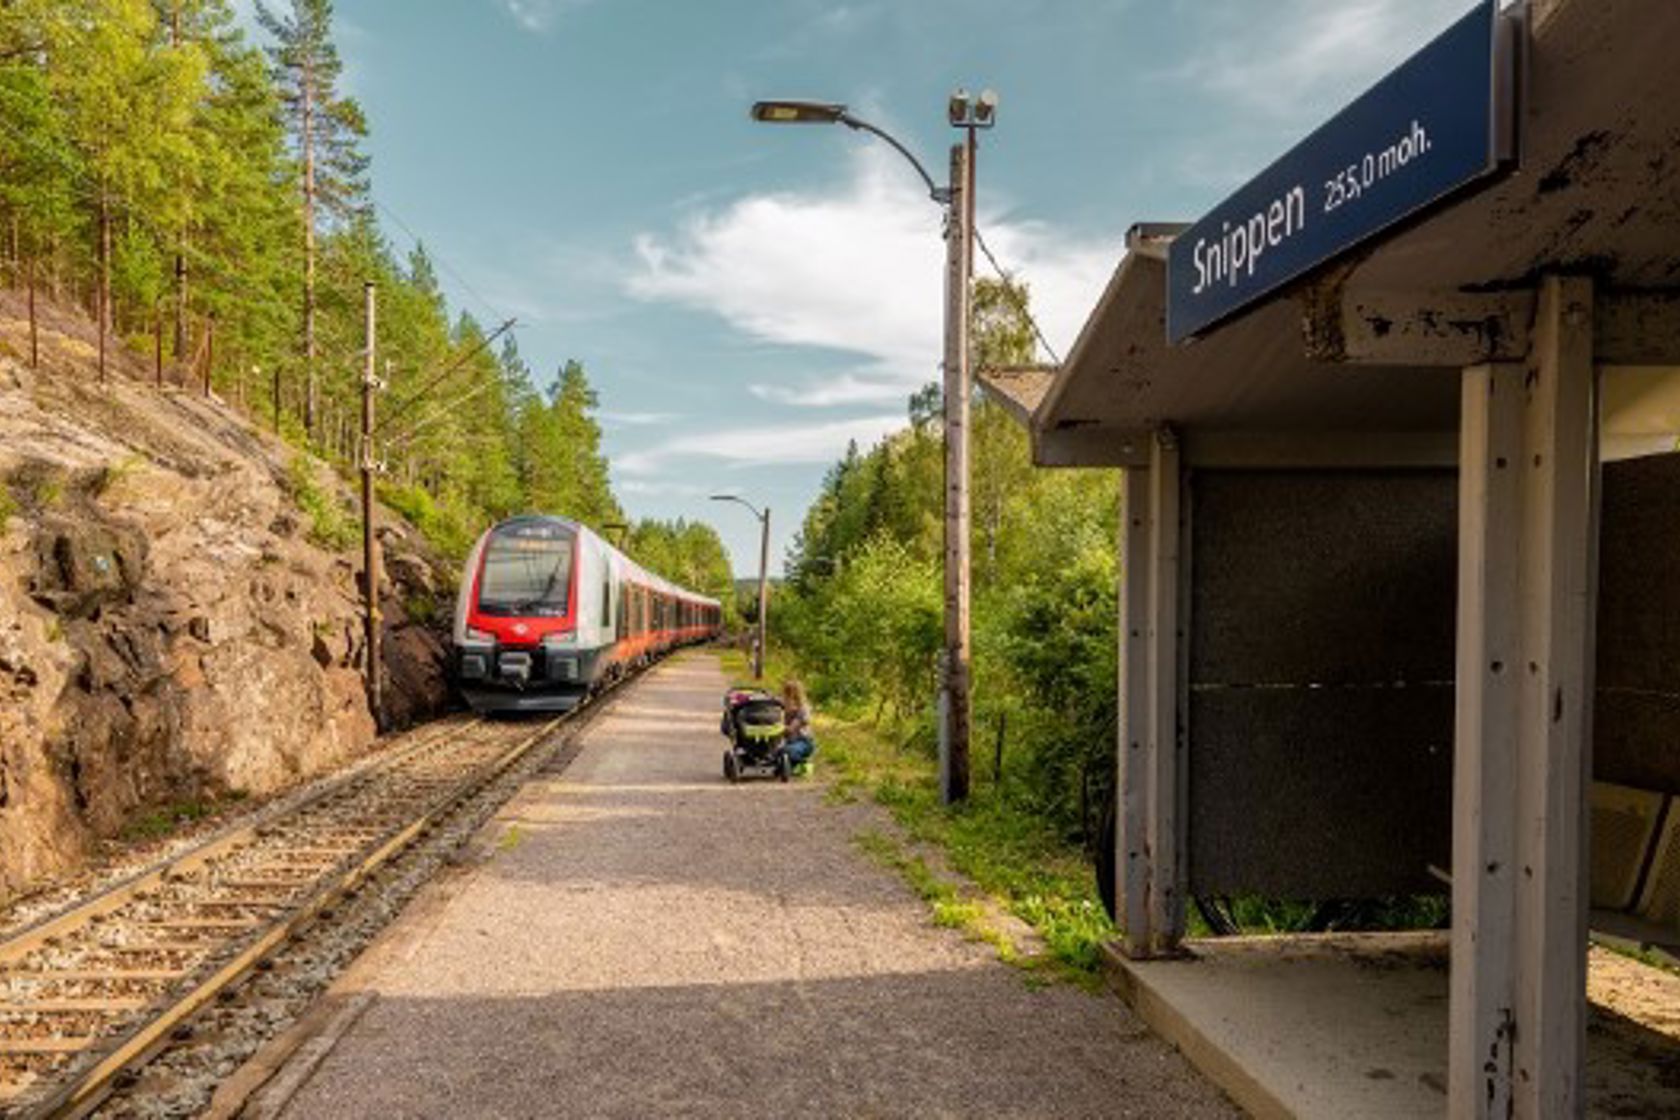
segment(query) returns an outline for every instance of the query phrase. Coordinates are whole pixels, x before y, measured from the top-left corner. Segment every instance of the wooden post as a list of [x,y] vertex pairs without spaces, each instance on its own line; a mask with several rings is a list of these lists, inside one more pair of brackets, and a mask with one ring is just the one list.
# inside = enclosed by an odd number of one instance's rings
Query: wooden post
[[32,371],[39,368],[39,341],[38,320],[36,304],[36,268],[34,256],[32,254],[27,266],[27,298],[30,344],[30,364]]
[[187,276],[184,249],[178,248],[175,258],[174,276],[175,282],[174,300],[173,349],[177,364],[186,358]]
[[969,285],[972,251],[972,164],[973,132],[964,144],[952,146],[946,228],[947,250],[944,373],[944,618],[945,624],[944,725],[939,766],[942,802],[949,804],[966,800],[969,790],[969,755],[971,715],[969,605],[969,420],[970,402],[969,339]]
[[380,630],[381,616],[379,605],[380,556],[375,524],[373,476],[376,466],[373,443],[374,422],[376,309],[374,284],[369,280],[365,285],[365,364],[362,389],[362,421],[360,447],[361,487],[364,556],[364,599],[367,660],[366,665],[366,685],[369,707],[377,726],[383,726],[382,661],[380,649]]
[[769,599],[767,565],[770,524],[770,510],[767,505],[761,516],[761,543],[759,571],[757,644],[754,661],[754,675],[757,680],[763,680],[765,660],[767,656],[767,616]]
[[211,396],[212,390],[212,376],[214,357],[215,318],[213,314],[207,318],[206,331],[205,355],[202,378],[202,390],[205,397]]
[[1584,1116],[1589,782],[1598,506],[1597,376],[1593,363],[1593,295],[1589,279],[1543,278],[1529,363],[1475,367],[1464,372],[1460,469],[1460,539],[1454,812],[1452,961],[1449,1030],[1449,1109],[1453,1118],[1543,1118]]

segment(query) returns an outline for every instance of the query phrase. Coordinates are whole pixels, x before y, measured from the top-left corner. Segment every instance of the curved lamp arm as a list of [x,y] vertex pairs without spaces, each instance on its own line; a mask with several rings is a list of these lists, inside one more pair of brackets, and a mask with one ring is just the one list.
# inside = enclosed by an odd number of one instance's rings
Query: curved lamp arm
[[762,521],[765,516],[753,504],[744,499],[734,495],[715,494],[710,496],[710,500],[735,502],[744,506],[750,510],[756,518]]
[[884,130],[843,110],[837,118],[839,122],[854,130],[866,131],[885,141],[901,154],[914,168],[925,183],[931,199],[942,206],[948,204],[952,195],[949,187],[941,187],[936,184],[927,170],[908,148]]

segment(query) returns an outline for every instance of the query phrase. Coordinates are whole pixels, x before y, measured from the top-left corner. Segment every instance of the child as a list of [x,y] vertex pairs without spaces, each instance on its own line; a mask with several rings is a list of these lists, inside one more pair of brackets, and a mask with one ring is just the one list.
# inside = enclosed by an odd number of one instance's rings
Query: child
[[811,727],[812,715],[805,691],[801,683],[795,677],[784,680],[782,691],[782,700],[785,713],[786,741],[785,745],[790,761],[799,772],[806,772],[815,749]]

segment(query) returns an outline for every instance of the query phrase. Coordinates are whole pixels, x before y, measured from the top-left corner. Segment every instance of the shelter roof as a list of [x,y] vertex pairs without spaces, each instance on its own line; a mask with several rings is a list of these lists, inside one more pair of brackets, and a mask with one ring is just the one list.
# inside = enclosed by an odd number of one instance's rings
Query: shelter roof
[[976,371],[976,377],[993,396],[1017,419],[1024,424],[1028,423],[1054,379],[1057,368],[1050,365],[1012,368],[987,368]]
[[[1600,290],[1653,294],[1671,324],[1680,293],[1680,99],[1673,98],[1673,45],[1680,42],[1680,4],[1668,0],[1539,0],[1530,9],[1518,127],[1520,160],[1510,171],[1360,249],[1182,347],[1165,341],[1166,247],[1181,227],[1136,227],[1121,261],[1070,354],[1032,414],[1035,433],[1083,432],[1089,448],[1096,433],[1141,433],[1164,425],[1219,432],[1456,432],[1460,367],[1477,361],[1516,359],[1525,353],[1534,281],[1541,272],[1589,272]],[[1671,337],[1656,355],[1630,350],[1618,359],[1629,364],[1673,363]],[[1085,462],[1049,453],[1040,447],[1040,462]]]

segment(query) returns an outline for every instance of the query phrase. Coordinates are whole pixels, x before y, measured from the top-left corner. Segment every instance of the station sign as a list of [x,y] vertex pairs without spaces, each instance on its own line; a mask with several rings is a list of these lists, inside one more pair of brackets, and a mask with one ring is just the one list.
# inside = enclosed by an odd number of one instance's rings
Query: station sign
[[1501,16],[1498,0],[1486,0],[1174,240],[1169,253],[1167,328],[1170,343],[1183,342],[1406,218],[1495,171],[1510,158],[1515,16]]

